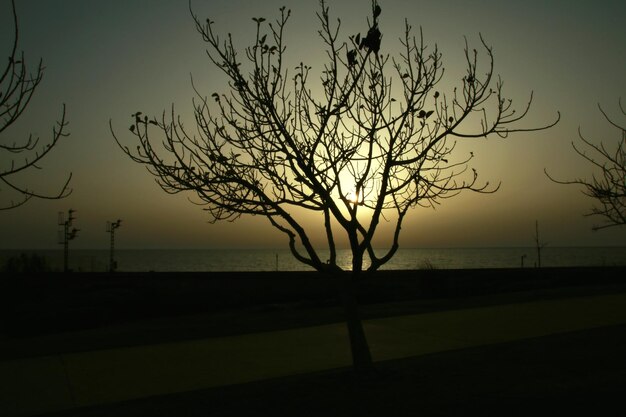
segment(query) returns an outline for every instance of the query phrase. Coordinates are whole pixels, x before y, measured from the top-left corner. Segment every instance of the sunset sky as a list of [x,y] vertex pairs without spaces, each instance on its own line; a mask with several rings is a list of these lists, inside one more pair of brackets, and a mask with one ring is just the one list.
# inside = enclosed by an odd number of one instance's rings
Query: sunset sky
[[[205,46],[193,25],[186,0],[46,0],[19,0],[20,45],[33,69],[41,56],[46,68],[44,79],[22,119],[8,134],[20,140],[31,132],[47,140],[65,102],[70,136],[61,142],[41,165],[45,169],[26,179],[37,191],[55,190],[72,171],[72,195],[61,201],[32,200],[25,206],[0,213],[0,249],[40,249],[57,247],[57,213],[75,208],[80,234],[73,248],[107,249],[106,222],[120,218],[124,221],[117,233],[118,248],[225,248],[286,247],[286,239],[262,217],[245,217],[233,223],[210,224],[208,215],[182,195],[166,195],[143,167],[134,163],[118,149],[109,129],[110,118],[118,135],[131,142],[128,128],[136,111],[158,116],[174,103],[180,116],[192,119],[190,76],[205,93],[226,92],[224,80],[206,57]],[[581,194],[580,187],[554,184],[544,175],[544,167],[558,179],[589,178],[594,171],[571,149],[571,141],[578,141],[579,126],[586,138],[614,149],[621,135],[602,118],[598,103],[619,123],[626,124],[617,101],[626,106],[626,2],[616,0],[584,1],[540,1],[380,0],[384,51],[393,54],[406,19],[416,28],[422,27],[426,44],[439,46],[446,71],[442,85],[457,85],[463,66],[464,35],[480,51],[479,32],[494,50],[495,72],[503,78],[505,95],[522,109],[533,90],[535,99],[524,125],[535,126],[552,122],[560,110],[561,122],[551,130],[458,143],[461,149],[472,150],[477,157],[472,161],[482,180],[503,184],[497,193],[490,195],[467,193],[443,202],[436,210],[415,208],[406,218],[400,243],[404,247],[467,247],[532,246],[535,221],[539,222],[542,239],[551,246],[626,246],[626,227],[591,232],[591,227],[602,219],[583,217],[595,202]],[[192,8],[201,17],[211,17],[220,33],[232,32],[235,42],[243,48],[253,41],[254,17],[275,18],[282,4],[293,10],[286,37],[288,58],[321,69],[325,55],[317,30],[317,1],[294,1],[192,0]],[[365,29],[365,18],[370,14],[370,0],[328,0],[332,16],[341,17],[344,37]],[[0,0],[0,54],[9,55],[12,37],[9,0]]]

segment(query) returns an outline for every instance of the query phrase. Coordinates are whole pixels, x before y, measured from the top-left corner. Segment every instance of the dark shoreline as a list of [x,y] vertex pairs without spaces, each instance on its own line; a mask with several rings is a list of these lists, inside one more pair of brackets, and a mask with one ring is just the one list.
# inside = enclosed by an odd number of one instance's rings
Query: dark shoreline
[[[133,273],[52,273],[35,275],[15,274],[0,274],[0,299],[2,310],[0,332],[11,338],[89,329],[122,323],[188,315],[242,312],[253,315],[288,312],[289,320],[279,318],[277,326],[309,325],[330,320],[341,320],[341,306],[338,295],[339,278],[312,272],[281,272]],[[575,267],[569,268],[481,269],[453,270],[449,269],[380,271],[371,275],[365,275],[359,287],[358,296],[364,317],[385,316],[436,309],[462,308],[479,304],[565,295],[579,295],[626,290],[626,267]],[[248,330],[225,328],[215,328],[218,334]],[[327,317],[319,317],[322,310],[333,312]]]

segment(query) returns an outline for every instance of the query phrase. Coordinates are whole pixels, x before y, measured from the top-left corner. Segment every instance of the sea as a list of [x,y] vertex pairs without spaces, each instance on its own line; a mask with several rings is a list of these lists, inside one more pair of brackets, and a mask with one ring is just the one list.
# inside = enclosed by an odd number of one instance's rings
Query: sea
[[[553,247],[547,246],[541,249],[541,263],[535,247],[495,248],[401,248],[391,260],[380,269],[389,270],[502,268],[538,267],[615,266],[626,266],[626,247]],[[152,249],[150,250],[115,250],[114,257],[118,271],[135,272],[200,272],[223,271],[305,271],[313,269],[295,260],[288,249],[197,249],[188,250]],[[90,272],[103,272],[108,270],[110,263],[110,252],[106,250],[69,250],[68,255],[69,268],[75,271]],[[53,270],[63,270],[64,255],[62,250],[0,250],[0,272],[8,259],[26,254],[36,254],[46,259],[46,264]],[[350,270],[350,250],[338,250],[338,262],[341,267]],[[320,257],[327,260],[328,254],[322,252]]]

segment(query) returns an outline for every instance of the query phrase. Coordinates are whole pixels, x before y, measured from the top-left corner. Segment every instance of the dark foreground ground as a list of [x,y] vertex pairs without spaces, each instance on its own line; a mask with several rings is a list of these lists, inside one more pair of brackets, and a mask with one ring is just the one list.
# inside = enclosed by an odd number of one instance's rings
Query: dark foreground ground
[[357,378],[348,370],[340,370],[158,397],[49,415],[59,417],[194,416],[474,416],[611,416],[624,415],[626,384],[626,325],[564,334],[405,359],[378,363],[378,375],[364,379]]
[[[626,326],[615,326],[378,363],[376,375],[359,379],[348,369],[284,378],[55,413],[49,416],[386,416],[458,416],[623,415],[626,411]],[[10,340],[0,353],[5,359],[46,354],[306,326],[342,320],[332,281],[312,274],[208,275],[109,275],[87,274],[70,276],[3,277],[3,340]],[[380,317],[411,313],[626,291],[624,268],[571,268],[547,270],[409,271],[389,273],[365,282],[360,294],[364,317]]]

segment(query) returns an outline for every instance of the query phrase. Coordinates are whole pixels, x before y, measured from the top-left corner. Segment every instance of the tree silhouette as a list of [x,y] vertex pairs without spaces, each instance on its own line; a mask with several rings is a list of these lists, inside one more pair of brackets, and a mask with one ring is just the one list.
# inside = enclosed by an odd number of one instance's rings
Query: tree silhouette
[[[146,165],[167,193],[193,191],[213,220],[233,220],[244,214],[264,216],[274,227],[286,235],[293,257],[318,271],[337,274],[343,278],[346,312],[355,369],[370,369],[372,361],[357,310],[355,286],[364,271],[376,271],[393,257],[399,246],[400,231],[407,212],[414,206],[431,206],[466,189],[487,194],[499,188],[477,183],[477,172],[466,165],[474,154],[451,160],[457,138],[479,138],[495,134],[504,137],[513,132],[544,129],[556,123],[530,130],[512,126],[528,113],[531,99],[521,113],[514,112],[511,101],[502,96],[502,81],[493,79],[493,50],[480,38],[488,60],[485,76],[478,73],[478,51],[465,48],[467,71],[459,86],[447,94],[434,89],[443,76],[441,55],[436,47],[430,51],[406,22],[399,56],[384,55],[379,20],[381,8],[374,0],[364,35],[358,34],[344,38],[340,34],[341,20],[334,24],[324,0],[317,15],[328,60],[320,71],[318,90],[312,89],[313,68],[301,62],[295,68],[286,61],[285,28],[291,12],[283,7],[276,21],[268,24],[265,18],[255,18],[256,37],[240,56],[230,34],[224,38],[215,33],[213,20],[202,21],[192,12],[197,30],[208,45],[208,57],[228,78],[227,92],[205,96],[195,88],[194,111],[197,134],[190,133],[173,110],[157,119],[135,112],[130,130],[139,143],[135,151],[114,138],[132,160]],[[297,215],[303,212],[315,212],[323,226],[325,260],[311,239],[321,227],[311,225]],[[382,220],[394,225],[390,246],[380,253],[375,250],[374,238]],[[352,254],[351,272],[343,273],[337,261],[339,238],[346,239]]]
[[[546,175],[553,181],[560,184],[573,184],[582,185],[584,194],[595,199],[599,205],[592,208],[585,216],[598,216],[604,219],[605,223],[592,226],[593,231],[626,224],[626,125],[620,125],[613,121],[598,104],[600,111],[609,124],[620,130],[621,137],[615,151],[608,150],[603,143],[596,145],[584,137],[579,127],[579,137],[583,144],[583,149],[577,146],[573,141],[572,146],[575,152],[591,164],[599,169],[599,175],[594,174],[590,180],[580,178],[569,181],[563,181],[555,179],[545,170]],[[619,106],[622,113],[626,117],[626,112],[620,101]],[[589,155],[586,151],[591,151]]]
[[[2,162],[0,166],[0,185],[4,184],[9,193],[7,198],[6,191],[3,191],[3,200],[8,201],[0,204],[0,210],[15,208],[25,203],[33,197],[48,199],[58,199],[67,196],[72,191],[68,189],[71,173],[59,191],[51,195],[39,193],[31,189],[26,185],[22,185],[18,178],[20,174],[40,168],[38,164],[51,150],[57,143],[60,138],[68,135],[64,130],[67,125],[65,118],[65,105],[62,111],[61,118],[52,129],[52,139],[46,143],[40,143],[39,138],[31,135],[27,138],[18,141],[5,132],[10,127],[18,120],[28,106],[36,89],[39,85],[43,77],[44,68],[41,59],[34,73],[29,72],[26,63],[24,53],[17,50],[19,37],[18,19],[14,0],[11,3],[14,25],[14,40],[7,64],[0,77],[0,153]],[[18,196],[17,200],[12,200],[11,195]]]

